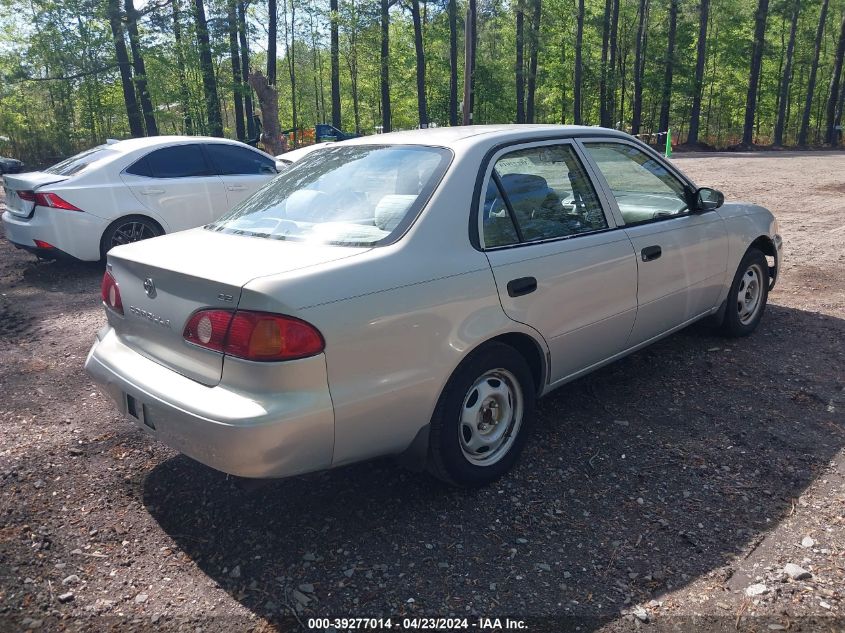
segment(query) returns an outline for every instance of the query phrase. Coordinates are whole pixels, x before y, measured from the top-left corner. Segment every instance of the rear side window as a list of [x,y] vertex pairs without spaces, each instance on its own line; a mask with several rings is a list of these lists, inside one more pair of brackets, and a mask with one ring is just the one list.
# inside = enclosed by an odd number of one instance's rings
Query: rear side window
[[66,176],[72,176],[80,173],[94,163],[111,156],[117,154],[117,152],[104,146],[99,146],[85,151],[58,163],[44,170],[45,173]]
[[162,148],[154,151],[127,168],[126,173],[157,178],[179,178],[203,176],[211,175],[211,171],[207,163],[199,145],[178,145]]
[[493,174],[501,187],[499,195],[503,197],[509,221],[513,222],[515,232],[502,233],[507,224],[499,220],[507,214],[491,205],[489,214],[486,210],[490,196],[489,188],[485,205],[484,228],[485,246],[492,247],[513,243],[514,233],[519,235],[519,241],[527,242],[559,238],[606,229],[607,224],[601,204],[589,178],[570,145],[546,145],[515,151],[504,155],[496,162]]
[[221,175],[257,175],[276,174],[275,162],[257,152],[241,147],[218,143],[204,145],[216,174]]

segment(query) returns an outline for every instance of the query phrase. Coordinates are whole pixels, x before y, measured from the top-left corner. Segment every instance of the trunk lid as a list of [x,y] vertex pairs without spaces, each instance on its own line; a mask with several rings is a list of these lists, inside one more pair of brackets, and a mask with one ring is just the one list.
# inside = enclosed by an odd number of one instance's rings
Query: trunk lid
[[114,248],[108,253],[108,262],[121,294],[124,316],[109,315],[110,322],[123,342],[141,354],[194,380],[210,386],[218,384],[222,373],[223,355],[186,342],[183,337],[184,328],[191,315],[199,309],[209,308],[233,310],[237,308],[243,286],[257,277],[290,272],[335,261],[362,253],[370,249],[300,243],[219,233],[199,228]]
[[42,186],[66,180],[68,176],[39,172],[29,172],[21,174],[7,174],[3,176],[6,199],[5,203],[9,212],[16,216],[27,218],[31,217],[35,205],[33,201],[24,200],[18,195],[18,191],[35,191]]

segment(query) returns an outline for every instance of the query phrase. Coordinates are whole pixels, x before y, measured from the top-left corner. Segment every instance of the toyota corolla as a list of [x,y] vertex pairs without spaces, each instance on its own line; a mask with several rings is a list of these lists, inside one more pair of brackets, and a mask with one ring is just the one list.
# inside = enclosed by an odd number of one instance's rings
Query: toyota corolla
[[126,415],[149,434],[212,468],[246,477],[283,477],[393,454],[457,485],[482,485],[509,470],[528,438],[536,399],[574,379],[708,316],[728,336],[747,336],[758,326],[780,265],[782,244],[774,215],[755,204],[729,203],[714,189],[700,188],[651,148],[622,133],[598,128],[524,125],[441,128],[361,138],[316,150],[220,219],[207,226],[111,249],[101,291],[108,323],[99,333],[85,366]]

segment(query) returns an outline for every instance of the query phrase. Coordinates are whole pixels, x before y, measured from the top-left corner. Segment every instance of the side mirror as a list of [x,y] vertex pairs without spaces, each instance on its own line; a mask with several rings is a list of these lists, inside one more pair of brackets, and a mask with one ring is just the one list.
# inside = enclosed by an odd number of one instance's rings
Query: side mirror
[[716,209],[722,206],[724,202],[724,195],[719,191],[711,188],[703,187],[696,190],[696,210],[702,212]]

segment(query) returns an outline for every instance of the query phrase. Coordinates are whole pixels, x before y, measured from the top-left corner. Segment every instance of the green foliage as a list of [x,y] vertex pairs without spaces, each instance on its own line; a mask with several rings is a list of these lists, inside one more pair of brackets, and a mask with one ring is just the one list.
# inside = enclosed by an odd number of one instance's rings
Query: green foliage
[[[11,138],[1,152],[21,157],[29,164],[45,163],[111,137],[128,137],[129,129],[105,0],[0,0],[0,135]],[[206,113],[195,31],[188,0],[181,1],[181,51],[176,48],[170,0],[139,1],[141,42],[156,119],[162,133],[185,133],[184,106],[198,134],[206,131]],[[329,0],[279,0],[278,88],[281,128],[292,127],[294,99],[300,127],[309,128],[330,118]],[[738,142],[744,117],[756,0],[712,0],[702,100],[700,140],[720,147]],[[339,0],[341,103],[344,129],[372,133],[381,124],[379,4],[370,0]],[[479,0],[474,122],[483,123],[512,122],[515,118],[515,3],[511,0]],[[536,121],[549,123],[572,122],[576,0],[543,0],[536,92]],[[390,10],[390,89],[394,129],[411,128],[418,124],[413,28],[409,7],[398,1]],[[429,120],[445,126],[449,110],[449,27],[446,0],[428,0],[422,10]],[[776,113],[793,0],[771,0],[755,129],[756,142],[769,143]],[[696,0],[680,0],[670,118],[676,139],[684,140],[693,97],[699,13]],[[664,76],[669,0],[650,0],[643,92],[643,132],[655,132]],[[617,108],[615,123],[622,129],[630,128],[639,0],[620,0],[616,79],[612,82]],[[802,0],[794,57],[794,74],[788,90],[787,144],[796,138],[806,92],[820,2]],[[586,124],[598,123],[604,0],[587,0],[583,47],[583,111]],[[226,0],[205,0],[226,136],[234,136],[233,94],[239,87],[233,82],[229,52]],[[816,143],[824,132],[824,108],[845,0],[831,0],[813,102],[810,139]],[[255,70],[266,66],[268,9],[264,0],[248,3],[250,65]],[[463,80],[465,0],[458,0],[459,85]],[[293,51],[296,92],[292,94],[288,59]]]

